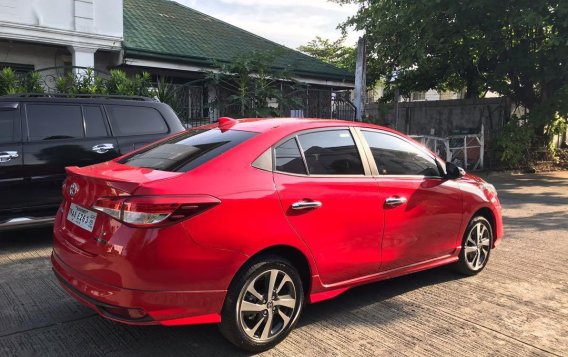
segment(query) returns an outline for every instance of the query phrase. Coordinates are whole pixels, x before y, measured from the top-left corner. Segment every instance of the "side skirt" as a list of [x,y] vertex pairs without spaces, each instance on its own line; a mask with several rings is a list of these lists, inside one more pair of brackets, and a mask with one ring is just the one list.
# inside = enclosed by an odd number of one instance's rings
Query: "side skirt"
[[322,283],[319,276],[313,276],[312,288],[312,292],[309,297],[309,303],[315,303],[333,298],[354,287],[370,283],[388,279],[421,271],[453,263],[459,260],[458,256],[454,254],[450,254],[442,257],[429,260],[398,268],[342,282],[326,285]]

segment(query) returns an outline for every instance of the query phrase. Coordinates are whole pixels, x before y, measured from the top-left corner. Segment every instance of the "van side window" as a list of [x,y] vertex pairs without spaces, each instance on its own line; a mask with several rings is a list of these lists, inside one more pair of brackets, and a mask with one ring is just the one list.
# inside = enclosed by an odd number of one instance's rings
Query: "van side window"
[[108,111],[113,132],[115,136],[145,135],[156,134],[163,134],[168,132],[168,127],[163,117],[156,109],[149,107],[121,106],[114,105],[108,105],[106,107]]
[[17,110],[0,110],[0,143],[9,143],[14,142],[15,126],[16,121],[18,112]]
[[34,104],[28,104],[26,107],[27,119],[30,141],[50,140],[76,138],[84,138],[83,118],[80,105],[64,105]]
[[100,106],[83,106],[83,113],[85,121],[85,127],[86,137],[101,137],[108,136],[107,130],[104,122],[105,120]]

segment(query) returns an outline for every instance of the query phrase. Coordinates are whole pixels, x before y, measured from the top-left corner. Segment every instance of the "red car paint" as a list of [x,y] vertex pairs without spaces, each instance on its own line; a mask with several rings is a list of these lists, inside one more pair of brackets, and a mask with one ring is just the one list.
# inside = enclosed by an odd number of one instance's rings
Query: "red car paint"
[[[63,190],[64,200],[56,217],[54,232],[53,268],[63,287],[75,298],[107,318],[125,323],[175,325],[221,322],[220,314],[229,285],[237,272],[253,256],[266,251],[294,253],[304,259],[310,271],[308,301],[312,303],[332,298],[352,287],[418,271],[457,261],[463,235],[470,219],[482,209],[489,216],[495,232],[495,247],[504,235],[499,201],[482,179],[469,174],[459,179],[387,176],[376,175],[366,166],[366,175],[342,177],[317,177],[286,174],[257,168],[252,165],[262,154],[290,135],[313,129],[364,128],[390,133],[411,140],[389,129],[361,123],[311,119],[223,120],[219,124],[222,131],[238,130],[259,133],[253,137],[186,173],[162,171],[120,164],[121,158],[108,162],[83,168],[70,167]],[[124,203],[134,198],[143,205],[157,197],[160,203],[178,204],[173,209],[194,209],[196,213],[182,213],[169,224],[142,227],[118,220],[98,211],[92,233],[67,220],[71,203],[92,210],[102,197],[110,197]],[[323,208],[300,213],[290,211],[290,205],[299,200],[323,201]],[[387,197],[404,196],[408,201],[401,207],[389,208],[382,205]],[[71,197],[69,188],[74,183],[79,190]],[[219,126],[210,125],[202,128],[213,129]],[[362,156],[365,165],[371,161]]]

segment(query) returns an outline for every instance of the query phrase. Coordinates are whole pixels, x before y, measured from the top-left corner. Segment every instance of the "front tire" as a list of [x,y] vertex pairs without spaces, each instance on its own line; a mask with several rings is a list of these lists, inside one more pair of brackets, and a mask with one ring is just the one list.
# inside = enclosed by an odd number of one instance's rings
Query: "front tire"
[[485,218],[481,216],[475,216],[470,222],[464,236],[462,243],[462,248],[460,252],[459,259],[455,266],[460,273],[470,276],[475,275],[482,271],[487,264],[490,255],[494,237],[493,236],[493,231],[490,222]]
[[252,352],[260,352],[270,349],[285,339],[297,322],[304,304],[304,294],[302,281],[298,272],[289,261],[276,256],[266,256],[250,262],[239,272],[229,288],[222,312],[222,321],[220,325],[220,331],[227,339],[239,348]]

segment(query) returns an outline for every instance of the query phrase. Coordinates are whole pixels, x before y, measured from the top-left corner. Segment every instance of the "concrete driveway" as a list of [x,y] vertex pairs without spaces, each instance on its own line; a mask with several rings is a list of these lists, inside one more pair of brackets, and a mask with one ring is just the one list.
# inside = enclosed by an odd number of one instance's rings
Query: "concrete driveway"
[[[433,355],[568,356],[568,171],[534,175],[493,174],[487,178],[498,187],[504,208],[507,240],[493,252],[487,269],[477,277],[463,278],[445,267],[353,289],[333,300],[306,307],[298,328],[284,342],[264,355],[269,356],[322,356]],[[69,356],[155,355],[222,356],[240,354],[220,336],[215,326],[177,327],[136,327],[121,325],[104,320],[70,298],[60,289],[51,272],[49,260],[51,239],[49,229],[1,234],[0,245],[0,356],[40,355]]]

